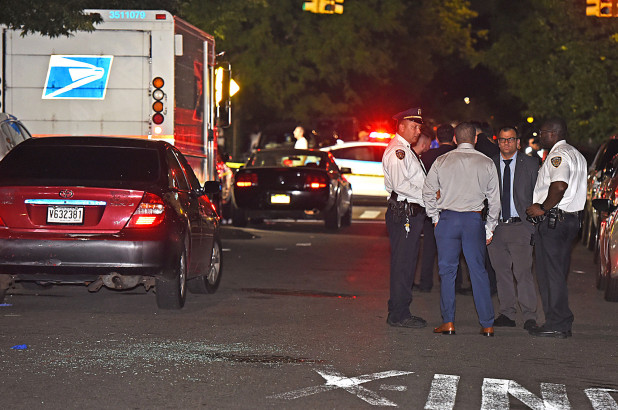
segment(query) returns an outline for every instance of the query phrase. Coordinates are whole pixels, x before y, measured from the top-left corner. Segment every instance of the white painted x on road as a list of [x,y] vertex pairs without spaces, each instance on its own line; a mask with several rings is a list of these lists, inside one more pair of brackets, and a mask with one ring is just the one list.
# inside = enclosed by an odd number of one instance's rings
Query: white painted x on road
[[372,405],[381,406],[391,406],[395,407],[398,405],[385,398],[380,396],[375,392],[360,386],[361,384],[380,379],[411,374],[414,372],[393,370],[363,375],[355,377],[346,377],[334,370],[316,370],[327,382],[322,385],[305,388],[289,392],[270,396],[270,398],[281,398],[290,400],[340,388],[354,395]]

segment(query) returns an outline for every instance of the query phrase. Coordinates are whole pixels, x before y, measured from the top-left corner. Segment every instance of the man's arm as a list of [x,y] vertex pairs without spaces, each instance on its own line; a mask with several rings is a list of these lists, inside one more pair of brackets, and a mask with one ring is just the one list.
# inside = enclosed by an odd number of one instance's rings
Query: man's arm
[[426,214],[431,218],[434,225],[438,222],[439,214],[437,203],[438,197],[437,193],[440,189],[437,172],[437,164],[434,163],[430,169],[426,177],[422,193]]
[[[551,183],[549,187],[548,194],[545,200],[542,204],[536,204],[536,203],[527,208],[526,214],[532,217],[544,215],[545,211],[550,209],[556,206],[562,199],[568,187],[568,183],[561,181],[556,181]],[[542,210],[541,206],[542,205],[543,209]]]

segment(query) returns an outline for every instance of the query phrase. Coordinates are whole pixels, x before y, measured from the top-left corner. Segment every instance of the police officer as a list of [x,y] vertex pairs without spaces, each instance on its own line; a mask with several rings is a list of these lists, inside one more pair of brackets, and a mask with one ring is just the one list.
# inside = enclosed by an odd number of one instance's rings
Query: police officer
[[[468,123],[461,123],[455,129],[455,137],[457,148],[437,158],[427,176],[423,189],[423,198],[428,216],[432,218],[438,253],[439,274],[441,279],[441,309],[443,324],[434,329],[434,333],[455,334],[454,320],[455,314],[455,282],[461,250],[469,268],[474,300],[481,326],[481,334],[485,336],[494,336],[494,312],[491,298],[489,278],[485,267],[486,245],[491,242],[500,210],[499,183],[496,167],[491,159],[473,148],[476,141],[475,125]],[[488,202],[487,222],[483,221],[481,213],[486,198]]]
[[582,154],[566,142],[567,128],[565,121],[561,119],[554,119],[544,122],[540,129],[540,142],[543,148],[549,150],[547,157],[539,171],[533,194],[533,203],[525,212],[537,224],[534,238],[535,246],[537,281],[545,315],[545,325],[528,330],[530,335],[541,337],[553,337],[563,339],[571,335],[571,329],[574,317],[569,307],[568,298],[567,279],[571,254],[571,245],[577,235],[580,223],[579,216],[585,205],[587,184],[587,164]]
[[420,328],[425,327],[427,323],[424,319],[411,315],[410,308],[414,276],[419,250],[421,233],[425,216],[422,194],[422,189],[426,173],[420,159],[411,148],[418,140],[421,133],[422,117],[420,108],[413,108],[392,116],[397,122],[397,132],[385,150],[382,161],[384,173],[385,187],[390,196],[385,218],[391,246],[390,277],[390,298],[388,302],[388,311],[387,324],[397,327]]

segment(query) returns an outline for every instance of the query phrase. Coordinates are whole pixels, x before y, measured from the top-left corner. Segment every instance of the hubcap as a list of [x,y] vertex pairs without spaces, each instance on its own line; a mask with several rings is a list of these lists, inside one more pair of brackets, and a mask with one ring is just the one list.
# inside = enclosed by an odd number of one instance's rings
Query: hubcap
[[216,283],[219,275],[221,259],[220,256],[220,247],[216,241],[213,246],[213,250],[211,258],[211,268],[207,276],[208,281],[211,285]]

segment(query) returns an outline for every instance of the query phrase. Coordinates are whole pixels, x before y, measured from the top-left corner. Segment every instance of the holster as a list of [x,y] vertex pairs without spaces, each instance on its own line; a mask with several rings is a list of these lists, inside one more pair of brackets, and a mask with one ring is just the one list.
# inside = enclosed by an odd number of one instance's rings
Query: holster
[[397,217],[403,217],[410,216],[414,217],[424,211],[424,208],[417,204],[407,202],[407,200],[401,201],[397,201],[398,195],[394,190],[388,200],[388,205],[389,207]]

